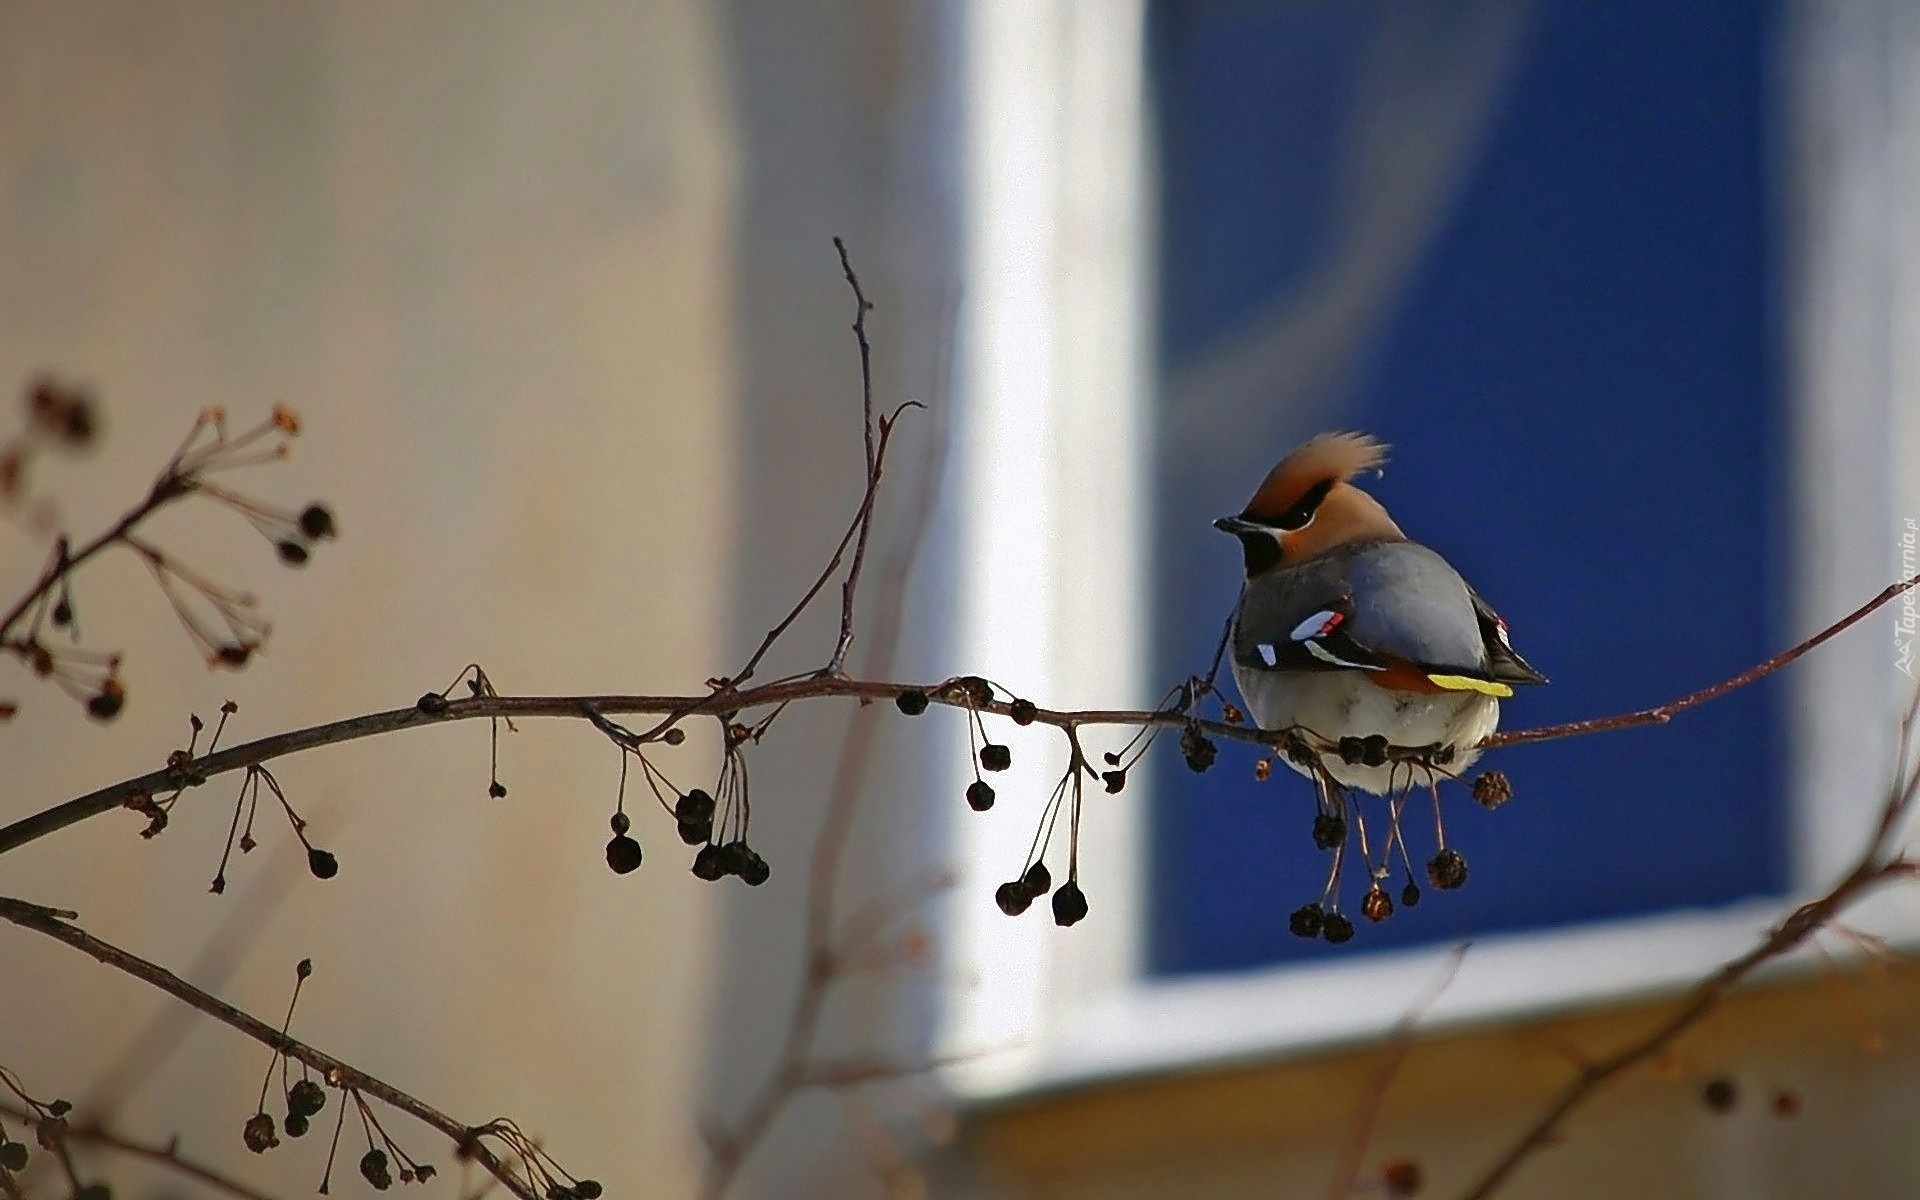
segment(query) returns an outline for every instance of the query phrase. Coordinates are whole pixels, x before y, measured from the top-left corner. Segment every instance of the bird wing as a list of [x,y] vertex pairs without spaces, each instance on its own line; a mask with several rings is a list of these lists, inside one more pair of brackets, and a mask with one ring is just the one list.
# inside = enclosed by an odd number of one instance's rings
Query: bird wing
[[1468,584],[1468,588],[1492,669],[1492,677],[1502,682],[1532,685],[1547,684],[1548,679],[1519,654],[1511,642],[1507,622]]
[[1364,671],[1381,687],[1418,691],[1473,691],[1498,697],[1512,694],[1484,637],[1472,590],[1438,554],[1414,542],[1378,542],[1347,548],[1294,567],[1278,568],[1250,584],[1236,629],[1235,657],[1244,667],[1273,671]]

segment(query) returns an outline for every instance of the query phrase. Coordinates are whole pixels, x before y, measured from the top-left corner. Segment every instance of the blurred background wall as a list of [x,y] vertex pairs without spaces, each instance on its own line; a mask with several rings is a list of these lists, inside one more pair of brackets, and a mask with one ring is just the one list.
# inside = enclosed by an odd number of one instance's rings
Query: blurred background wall
[[[93,529],[131,503],[203,405],[248,425],[284,402],[307,424],[294,462],[231,480],[281,504],[326,499],[342,532],[305,571],[288,571],[232,513],[192,504],[155,522],[156,538],[209,576],[256,591],[276,631],[244,674],[208,672],[136,562],[113,557],[82,577],[76,602],[90,642],[126,648],[127,712],[97,727],[53,689],[9,678],[24,711],[0,732],[9,817],[154,765],[226,697],[240,704],[228,741],[408,702],[477,659],[504,691],[688,690],[735,666],[819,566],[858,497],[859,391],[847,293],[828,239],[845,235],[884,314],[874,321],[886,397],[931,384],[944,282],[939,162],[912,133],[939,82],[914,40],[931,36],[889,5],[792,6],[670,1],[570,6],[190,3],[6,3],[0,13],[0,354],[10,391],[45,370],[96,389],[106,418],[98,451],[36,476],[68,528]],[[567,722],[503,736],[504,801],[487,798],[486,729],[463,727],[309,756],[279,775],[342,871],[330,884],[307,877],[283,823],[262,822],[260,849],[230,868],[226,895],[207,894],[229,813],[227,785],[188,797],[159,841],[111,818],[7,858],[0,890],[79,910],[91,929],[262,1015],[281,1011],[299,957],[315,960],[295,1031],[466,1119],[515,1116],[565,1162],[630,1194],[689,1195],[704,1157],[698,1123],[709,1109],[728,1117],[769,1064],[764,1044],[797,976],[804,853],[845,713],[795,714],[796,741],[758,763],[773,882],[748,905],[689,876],[669,823],[638,809],[647,867],[618,879],[600,862],[619,761],[600,738]],[[236,1153],[267,1054],[52,945],[18,938],[0,969],[0,1060],[32,1085],[214,1158],[281,1194],[317,1185],[324,1148],[311,1139],[260,1161]],[[25,584],[46,550],[24,521],[0,530],[10,586]],[[817,665],[830,647],[828,623],[805,621],[770,671]],[[671,769],[684,787],[714,772],[712,739],[697,737]],[[397,1119],[395,1135],[446,1170],[448,1149]],[[900,477],[934,445],[926,424],[902,435]]]

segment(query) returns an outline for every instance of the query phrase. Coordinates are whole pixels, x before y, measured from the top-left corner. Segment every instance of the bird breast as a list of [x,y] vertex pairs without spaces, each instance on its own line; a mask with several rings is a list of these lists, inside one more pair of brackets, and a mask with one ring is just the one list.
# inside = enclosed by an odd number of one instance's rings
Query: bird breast
[[[1497,699],[1475,692],[1410,692],[1376,686],[1362,671],[1267,671],[1234,662],[1235,678],[1257,724],[1266,731],[1298,727],[1331,744],[1345,737],[1383,736],[1395,747],[1452,746],[1455,754],[1446,769],[1455,773],[1463,772],[1478,756],[1477,745],[1498,726],[1499,706]],[[1391,764],[1379,766],[1346,763],[1335,753],[1322,755],[1325,770],[1341,785],[1379,794],[1427,782],[1424,774]],[[1283,755],[1282,759],[1302,774],[1312,774]]]

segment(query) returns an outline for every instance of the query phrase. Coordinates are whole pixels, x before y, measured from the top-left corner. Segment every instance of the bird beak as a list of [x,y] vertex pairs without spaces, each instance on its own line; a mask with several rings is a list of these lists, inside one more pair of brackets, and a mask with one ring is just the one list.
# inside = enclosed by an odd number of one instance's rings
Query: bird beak
[[1257,533],[1271,532],[1266,527],[1237,516],[1224,516],[1213,522],[1213,528],[1237,536],[1242,536]]

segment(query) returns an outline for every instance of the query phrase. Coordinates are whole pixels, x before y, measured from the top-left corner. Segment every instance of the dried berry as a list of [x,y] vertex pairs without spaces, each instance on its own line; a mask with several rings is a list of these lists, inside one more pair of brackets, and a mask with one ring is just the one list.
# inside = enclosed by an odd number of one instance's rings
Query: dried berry
[[1384,765],[1388,759],[1389,743],[1384,735],[1374,734],[1361,740],[1361,761],[1363,765],[1374,767]]
[[1018,726],[1026,726],[1032,724],[1037,718],[1037,708],[1031,701],[1024,699],[1014,699],[1010,705],[1010,717]]
[[1101,775],[1107,794],[1117,794],[1123,790],[1127,781],[1127,772],[1121,768],[1104,772]]
[[968,786],[965,793],[967,802],[974,811],[983,812],[992,808],[995,802],[996,794],[992,786],[983,780],[977,780]]
[[1513,793],[1509,779],[1502,771],[1488,770],[1475,777],[1471,786],[1472,797],[1486,809],[1496,809],[1511,800]]
[[300,524],[302,531],[308,538],[315,539],[333,538],[336,532],[335,524],[330,510],[317,502],[306,507],[300,515]]
[[620,833],[609,840],[605,848],[605,855],[608,866],[616,874],[630,873],[641,865],[643,858],[642,847],[638,841],[624,833]]
[[23,1142],[9,1141],[0,1144],[0,1169],[18,1173],[26,1168],[29,1158],[29,1149]]
[[1359,736],[1342,736],[1338,741],[1336,750],[1343,763],[1347,765],[1360,765],[1364,755],[1364,746],[1363,741]]
[[1311,940],[1319,936],[1324,922],[1325,914],[1319,903],[1310,903],[1293,911],[1289,918],[1289,931],[1297,937]]
[[744,841],[738,840],[723,844],[719,847],[724,874],[741,876],[753,858],[753,853]]
[[315,877],[323,880],[335,877],[339,870],[337,858],[330,852],[316,848],[310,848],[308,852],[308,863],[310,871]]
[[428,692],[419,697],[416,703],[416,708],[421,712],[428,715],[441,715],[448,711],[449,702],[445,696],[435,692]]
[[727,874],[727,856],[719,846],[709,844],[703,846],[696,856],[691,868],[693,874],[702,880],[715,881]]
[[492,798],[497,799],[501,799],[506,797],[508,793],[507,787],[496,779],[490,782],[488,790],[488,795]]
[[573,1193],[582,1200],[599,1200],[603,1193],[602,1185],[598,1181],[591,1179],[580,1179],[573,1185]]
[[310,555],[308,549],[300,543],[292,540],[284,540],[276,543],[276,550],[283,563],[292,566],[303,566],[309,561]]
[[319,1084],[310,1079],[301,1079],[293,1084],[288,1093],[289,1112],[310,1118],[324,1109],[326,1102],[325,1091]]
[[1388,1196],[1393,1200],[1406,1200],[1418,1194],[1424,1185],[1424,1172],[1417,1162],[1409,1159],[1395,1159],[1384,1164],[1382,1171],[1383,1182]]
[[1737,1103],[1738,1097],[1736,1089],[1731,1080],[1721,1077],[1709,1081],[1702,1090],[1702,1101],[1711,1112],[1718,1114],[1725,1114],[1732,1111]]
[[368,1150],[362,1157],[359,1163],[359,1170],[364,1179],[377,1190],[386,1190],[392,1186],[393,1181],[386,1153],[378,1148]]
[[1361,908],[1363,915],[1369,920],[1376,923],[1385,920],[1393,914],[1394,909],[1391,901],[1384,889],[1376,884],[1363,897]]
[[701,821],[697,822],[679,821],[677,827],[679,837],[686,845],[698,845],[708,841],[711,837],[712,829],[710,821]]
[[695,788],[679,798],[675,806],[675,816],[678,821],[690,823],[703,822],[710,823],[716,811],[716,805],[713,797],[703,789]]
[[310,1119],[295,1112],[289,1112],[284,1121],[284,1132],[291,1138],[301,1138],[310,1130]]
[[771,872],[769,864],[756,852],[746,848],[743,843],[742,848],[745,858],[737,873],[744,883],[750,886],[758,887],[768,881]]
[[903,714],[910,716],[916,716],[925,712],[929,706],[929,697],[925,692],[917,689],[906,689],[897,694],[895,698],[896,705]]
[[1801,1098],[1793,1091],[1782,1090],[1775,1093],[1771,1103],[1772,1111],[1776,1117],[1787,1119],[1797,1116],[1801,1108]]
[[1410,878],[1403,888],[1401,894],[1401,903],[1403,907],[1410,908],[1416,907],[1421,899],[1421,891]]
[[116,717],[124,706],[125,696],[124,686],[117,679],[109,678],[103,682],[99,691],[88,699],[87,708],[89,715],[96,720],[105,721]]
[[1257,782],[1266,782],[1270,779],[1272,766],[1272,759],[1263,756],[1254,763],[1254,775]]
[[1345,841],[1347,834],[1347,824],[1343,816],[1332,813],[1322,812],[1316,814],[1312,827],[1312,835],[1316,848],[1323,850],[1330,850],[1339,846]]
[[623,811],[616,811],[610,818],[610,829],[616,835],[622,835],[628,833],[631,827],[630,817]]
[[1434,887],[1441,890],[1452,890],[1462,887],[1467,877],[1467,867],[1463,857],[1456,851],[1449,849],[1440,851],[1427,865],[1428,879]]
[[1070,927],[1084,918],[1088,912],[1088,904],[1083,892],[1077,882],[1071,879],[1053,893],[1052,906],[1055,924],[1062,927]]
[[1043,862],[1036,861],[1026,871],[1019,882],[1035,897],[1047,894],[1053,888],[1050,873]]
[[1006,771],[1011,766],[1011,754],[1009,746],[989,742],[983,745],[979,753],[979,761],[982,768],[990,772]]
[[1196,773],[1206,773],[1217,759],[1217,747],[1202,731],[1198,725],[1188,724],[1183,730],[1180,740],[1180,748],[1187,767]]
[[1022,881],[1013,881],[1000,885],[993,896],[997,905],[1007,916],[1019,916],[1030,907],[1035,897],[1026,887]]
[[247,1120],[243,1129],[243,1139],[246,1146],[253,1153],[262,1154],[280,1144],[272,1116],[264,1112],[258,1112]]
[[71,601],[64,597],[56,602],[51,613],[51,621],[56,628],[64,628],[72,624],[73,618],[73,611]]
[[1322,935],[1329,944],[1342,944],[1352,939],[1355,931],[1350,919],[1337,911],[1325,915],[1322,928]]

